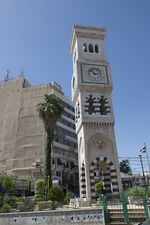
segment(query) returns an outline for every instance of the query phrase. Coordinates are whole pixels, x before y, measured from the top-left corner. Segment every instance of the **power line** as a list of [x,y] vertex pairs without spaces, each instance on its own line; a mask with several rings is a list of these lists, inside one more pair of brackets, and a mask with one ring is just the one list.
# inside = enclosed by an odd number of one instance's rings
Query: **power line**
[[[139,159],[139,157],[138,156],[134,157],[130,156],[132,157],[120,157],[120,156],[117,158],[124,159]],[[141,158],[146,159],[146,157],[144,156]],[[150,156],[149,157],[150,159]]]

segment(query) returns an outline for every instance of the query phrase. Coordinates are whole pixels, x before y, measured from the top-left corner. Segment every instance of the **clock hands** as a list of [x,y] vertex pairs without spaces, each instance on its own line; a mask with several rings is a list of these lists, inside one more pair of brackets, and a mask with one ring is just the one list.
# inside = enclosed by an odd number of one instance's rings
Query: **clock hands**
[[93,67],[89,69],[88,72],[89,75],[91,79],[96,80],[98,80],[102,78],[102,73],[100,69],[98,68]]

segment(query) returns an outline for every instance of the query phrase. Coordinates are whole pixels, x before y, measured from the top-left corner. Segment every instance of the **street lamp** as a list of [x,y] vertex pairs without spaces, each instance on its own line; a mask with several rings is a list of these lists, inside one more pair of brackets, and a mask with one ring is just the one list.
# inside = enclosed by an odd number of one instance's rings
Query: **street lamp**
[[143,163],[142,159],[142,155],[139,155],[141,165],[143,177],[144,181],[145,190],[146,192],[147,186],[146,179],[144,171]]

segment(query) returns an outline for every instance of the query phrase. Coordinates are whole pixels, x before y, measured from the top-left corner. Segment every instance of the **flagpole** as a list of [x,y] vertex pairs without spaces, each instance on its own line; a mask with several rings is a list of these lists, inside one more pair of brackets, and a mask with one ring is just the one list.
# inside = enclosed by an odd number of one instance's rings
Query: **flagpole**
[[150,173],[150,163],[148,155],[147,148],[146,144],[144,142],[144,146],[147,159],[149,170]]

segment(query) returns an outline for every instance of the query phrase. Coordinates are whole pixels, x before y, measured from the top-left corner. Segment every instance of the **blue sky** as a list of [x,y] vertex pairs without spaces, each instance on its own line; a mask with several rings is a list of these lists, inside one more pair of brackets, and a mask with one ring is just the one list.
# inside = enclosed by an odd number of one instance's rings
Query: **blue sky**
[[[72,60],[69,53],[71,34],[73,24],[100,26],[106,27],[107,31],[105,43],[108,60],[111,66],[114,87],[113,94],[113,102],[116,122],[115,129],[119,156],[124,157],[138,157],[139,149],[143,147],[145,141],[149,152],[150,152],[150,93],[149,89],[150,81],[150,12],[150,0],[51,0],[0,0],[0,79],[2,81],[8,68],[12,76],[18,76],[22,68],[26,76],[32,85],[49,82],[50,81],[55,81],[62,85],[65,95],[70,96],[70,83],[72,72]],[[140,167],[138,159],[133,165],[135,170]]]

